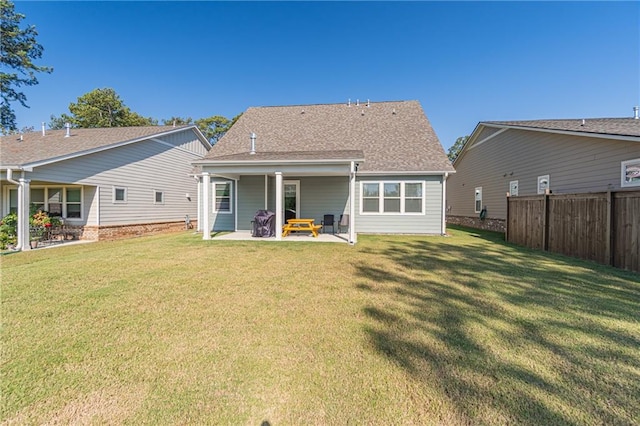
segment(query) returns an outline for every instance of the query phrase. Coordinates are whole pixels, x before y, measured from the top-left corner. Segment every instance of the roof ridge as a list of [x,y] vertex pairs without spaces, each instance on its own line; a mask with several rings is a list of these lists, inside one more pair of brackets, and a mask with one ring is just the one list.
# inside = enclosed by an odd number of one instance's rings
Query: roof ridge
[[[301,104],[274,105],[251,106],[246,109],[269,108],[278,108],[301,107],[324,106],[336,106],[340,105],[349,106],[348,102],[341,102],[337,103],[323,103]],[[369,100],[367,101],[371,104],[396,103],[418,102],[420,101],[412,99],[410,100],[395,100],[373,101]],[[362,100],[358,99],[359,103],[359,106],[366,105],[366,100]],[[350,105],[355,106],[356,102],[352,101]]]

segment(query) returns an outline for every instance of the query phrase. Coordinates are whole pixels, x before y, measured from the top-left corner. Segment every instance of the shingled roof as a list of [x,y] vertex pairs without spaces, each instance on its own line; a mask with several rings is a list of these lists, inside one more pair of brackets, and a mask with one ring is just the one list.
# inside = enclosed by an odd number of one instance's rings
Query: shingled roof
[[593,118],[591,119],[566,119],[515,121],[494,121],[482,122],[479,124],[523,128],[552,131],[573,132],[607,135],[640,137],[640,120],[632,118]]
[[145,126],[143,127],[84,128],[70,129],[70,137],[65,137],[67,129],[59,130],[46,130],[44,137],[41,132],[33,132],[4,136],[0,137],[0,163],[1,167],[14,166],[27,166],[34,164],[53,162],[60,159],[87,154],[92,152],[142,140],[154,136],[160,136],[167,133],[194,126],[173,127],[169,126]]
[[[247,110],[221,140],[217,142],[205,157],[203,162],[238,161],[262,161],[266,158],[286,161],[336,159],[364,155],[364,161],[359,167],[359,172],[450,172],[454,170],[418,101],[396,101],[389,102],[356,103],[261,107],[252,107]],[[250,133],[256,133],[256,155],[248,156],[251,146]]]

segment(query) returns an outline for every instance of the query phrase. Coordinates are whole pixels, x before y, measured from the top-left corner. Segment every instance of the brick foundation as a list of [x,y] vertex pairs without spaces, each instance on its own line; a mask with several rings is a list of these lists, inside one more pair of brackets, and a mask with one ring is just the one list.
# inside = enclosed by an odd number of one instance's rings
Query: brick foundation
[[497,219],[487,218],[482,220],[478,217],[455,216],[447,215],[446,220],[447,224],[458,225],[478,229],[480,229],[498,232],[506,232],[506,225],[505,220],[501,219]]
[[87,225],[83,227],[74,227],[76,238],[83,240],[101,241],[121,239],[163,233],[185,231],[185,221],[178,221],[176,222],[168,222],[141,224],[113,225],[103,226],[97,226]]

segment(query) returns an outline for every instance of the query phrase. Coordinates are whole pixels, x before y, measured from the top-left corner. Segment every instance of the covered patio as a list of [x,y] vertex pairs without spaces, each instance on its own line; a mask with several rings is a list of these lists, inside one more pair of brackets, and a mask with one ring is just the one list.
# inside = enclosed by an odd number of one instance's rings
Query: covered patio
[[[277,241],[290,242],[302,242],[325,243],[349,243],[349,234],[347,233],[334,234],[330,233],[319,233],[318,237],[314,237],[308,233],[292,233],[284,237]],[[274,242],[278,240],[274,237],[263,238],[253,237],[251,231],[242,230],[238,231],[213,233],[211,237],[213,240],[240,241],[253,241]]]

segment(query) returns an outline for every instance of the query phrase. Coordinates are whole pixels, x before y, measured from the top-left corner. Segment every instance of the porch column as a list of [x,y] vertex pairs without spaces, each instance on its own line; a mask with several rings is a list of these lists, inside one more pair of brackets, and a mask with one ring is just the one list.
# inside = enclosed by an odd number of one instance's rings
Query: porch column
[[22,250],[30,250],[30,235],[29,220],[30,212],[29,208],[30,204],[30,179],[26,179],[23,177],[18,180],[19,183],[18,188],[18,208],[17,215],[18,213],[17,233],[17,246]]
[[202,224],[203,240],[211,240],[210,215],[210,188],[211,184],[209,172],[202,172],[202,203],[203,213]]
[[[446,235],[446,183],[448,176],[448,172],[445,172],[442,178],[442,184],[441,188],[442,192],[442,218],[441,231],[441,235]],[[423,195],[426,199],[426,189],[425,187],[425,192]]]
[[276,200],[275,204],[276,208],[276,225],[275,223],[276,231],[276,240],[282,240],[283,212],[283,179],[282,172],[275,172],[276,181],[275,184],[275,194]]
[[349,206],[349,215],[350,220],[349,227],[349,244],[354,245],[357,241],[356,242],[355,223],[355,201],[356,193],[355,189],[356,181],[356,173],[355,164],[352,160],[351,165],[351,169],[349,177],[349,197],[350,201]]

